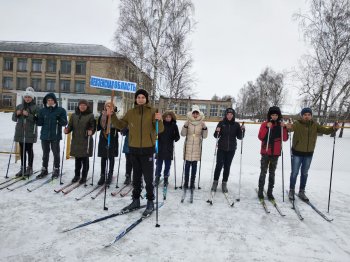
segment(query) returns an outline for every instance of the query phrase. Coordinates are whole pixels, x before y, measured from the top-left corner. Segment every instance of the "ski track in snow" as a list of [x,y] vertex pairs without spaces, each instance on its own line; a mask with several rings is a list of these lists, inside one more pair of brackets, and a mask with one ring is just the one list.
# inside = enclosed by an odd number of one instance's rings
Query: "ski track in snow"
[[[212,136],[216,123],[207,123],[209,130],[209,138],[204,140],[201,176],[201,190],[194,190],[194,204],[189,203],[189,193],[184,203],[180,203],[182,191],[174,188],[174,169],[172,164],[171,174],[166,203],[159,211],[159,228],[155,228],[156,214],[145,220],[119,241],[110,247],[104,248],[120,232],[141,216],[143,210],[139,210],[66,233],[60,231],[94,219],[116,212],[131,201],[131,193],[124,198],[110,196],[110,192],[114,191],[116,180],[107,193],[107,201],[108,211],[103,211],[103,193],[92,201],[89,195],[79,201],[74,200],[89,189],[82,186],[65,196],[61,193],[54,193],[54,189],[62,187],[57,180],[29,194],[24,186],[12,192],[5,189],[0,191],[0,261],[168,261],[315,261],[319,262],[350,261],[350,225],[349,198],[350,168],[347,164],[350,141],[349,129],[344,131],[344,138],[337,140],[333,178],[330,215],[327,211],[329,180],[333,139],[326,137],[319,137],[308,179],[307,194],[314,204],[328,216],[335,219],[330,223],[324,220],[306,204],[298,201],[299,208],[304,218],[304,222],[298,219],[285,193],[285,203],[282,202],[281,167],[282,163],[280,157],[276,174],[276,183],[274,193],[279,206],[286,217],[281,217],[271,203],[265,201],[271,213],[267,215],[257,199],[255,189],[257,185],[260,168],[259,142],[257,136],[259,125],[246,125],[247,129],[243,152],[242,184],[240,198],[233,208],[229,207],[222,193],[220,183],[212,207],[207,203],[213,159],[215,140]],[[1,122],[6,123],[0,131],[1,149],[10,151],[15,123],[11,121],[11,114],[0,113]],[[235,200],[238,196],[240,141],[231,169],[229,188],[230,197]],[[180,183],[183,163],[181,159],[184,139],[176,143],[177,187]],[[285,189],[288,189],[290,168],[289,141],[284,144],[284,161]],[[74,172],[74,159],[64,161],[65,185],[72,179]],[[34,171],[41,167],[41,150],[40,141],[35,144]],[[9,156],[1,154],[0,159],[0,173],[5,174]],[[124,182],[125,158],[123,153],[120,168],[119,187]],[[20,163],[14,164],[12,159],[9,175],[11,177],[19,170]],[[94,184],[98,180],[100,164],[100,159],[96,157]],[[92,171],[92,158],[90,158],[90,175]],[[40,182],[34,182],[27,187],[33,187]],[[116,161],[115,176],[117,172],[118,161]],[[182,127],[183,122],[179,120],[178,125]],[[159,189],[159,200],[163,198]],[[198,181],[197,171],[196,186]],[[1,177],[0,182],[5,180]]]

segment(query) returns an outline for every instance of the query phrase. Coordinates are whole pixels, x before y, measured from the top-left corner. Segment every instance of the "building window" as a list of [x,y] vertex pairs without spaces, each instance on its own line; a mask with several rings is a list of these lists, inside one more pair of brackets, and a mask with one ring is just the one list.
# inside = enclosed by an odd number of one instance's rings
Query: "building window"
[[104,108],[105,102],[103,101],[98,101],[97,110],[98,112],[102,112]]
[[64,74],[71,74],[71,61],[67,61],[63,60],[61,62],[61,73]]
[[20,71],[27,71],[27,59],[19,58],[17,62],[17,70]]
[[41,79],[39,78],[35,78],[31,79],[31,85],[34,89],[36,91],[41,91]]
[[46,79],[46,91],[54,92],[55,90],[55,80],[53,79]]
[[201,112],[203,112],[204,115],[207,115],[207,105],[205,104],[200,104],[198,105]]
[[44,107],[43,102],[43,97],[36,97],[36,104],[39,108],[43,108]]
[[220,105],[219,114],[220,115],[218,116],[225,117],[226,106],[224,105]]
[[13,58],[4,58],[4,71],[13,71]]
[[60,88],[61,92],[70,92],[70,80],[61,80],[60,83]]
[[212,117],[216,117],[217,116],[218,106],[219,105],[213,104],[210,106],[210,116]]
[[2,98],[2,106],[5,107],[9,107],[7,108],[13,107],[13,97],[10,95],[3,95]]
[[74,111],[78,105],[79,99],[68,99],[68,111]]
[[6,89],[10,90],[13,89],[13,78],[11,77],[4,77],[3,80],[3,88]]
[[75,81],[75,92],[78,93],[85,93],[85,81]]
[[50,73],[56,73],[56,60],[50,59],[51,60],[47,60],[46,71]]
[[186,115],[187,111],[187,103],[180,103],[179,108],[179,114],[182,115]]
[[87,74],[86,73],[86,62],[84,61],[77,61],[76,64],[75,69],[76,67],[76,74],[83,75]]
[[32,71],[35,72],[41,72],[42,70],[42,60],[36,59],[32,59]]
[[27,78],[17,78],[17,88],[15,89],[20,90],[25,90],[27,86]]

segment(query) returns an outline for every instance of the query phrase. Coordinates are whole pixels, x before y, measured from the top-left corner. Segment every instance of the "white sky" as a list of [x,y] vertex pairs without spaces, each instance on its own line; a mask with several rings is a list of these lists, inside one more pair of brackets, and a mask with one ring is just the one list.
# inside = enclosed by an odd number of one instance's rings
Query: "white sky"
[[[277,72],[289,72],[296,67],[301,56],[306,53],[306,46],[298,29],[298,23],[292,20],[292,14],[296,12],[307,8],[305,0],[193,0],[195,7],[195,19],[197,23],[195,31],[192,36],[192,44],[194,63],[193,69],[197,83],[194,89],[197,94],[197,98],[210,99],[215,92],[219,97],[227,94],[236,96],[240,88],[249,81],[255,80],[265,67],[269,66]],[[84,43],[101,44],[114,50],[113,35],[117,26],[119,0],[62,0],[58,1],[42,0],[0,0],[1,11],[0,22],[0,40],[72,43]],[[286,80],[289,96],[294,98],[286,106],[287,111],[298,111],[300,107],[295,105],[294,99],[296,98],[295,86],[289,77]]]

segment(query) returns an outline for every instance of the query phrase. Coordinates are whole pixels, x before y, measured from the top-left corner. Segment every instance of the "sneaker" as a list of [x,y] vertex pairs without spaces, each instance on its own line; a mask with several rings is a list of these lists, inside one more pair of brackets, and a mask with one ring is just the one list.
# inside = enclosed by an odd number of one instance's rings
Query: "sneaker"
[[28,165],[25,172],[25,176],[29,176],[28,177],[32,175],[33,173],[33,168],[29,166]]
[[295,200],[295,190],[294,189],[290,189],[289,194],[290,195],[288,195],[290,200]]
[[125,177],[124,185],[128,185],[131,184],[131,176],[127,174]]
[[15,177],[21,177],[23,174],[23,167],[21,167],[21,168],[15,175]]
[[103,174],[101,174],[100,178],[97,184],[101,186],[102,185],[105,183],[105,175]]
[[133,199],[132,203],[122,209],[122,211],[130,211],[136,209],[140,207],[140,199]]
[[216,192],[218,184],[218,181],[216,180],[214,180],[212,185],[211,190],[212,191]]
[[60,173],[60,172],[59,168],[54,168],[52,174],[52,179],[57,179],[59,177]]
[[158,185],[160,180],[160,176],[156,176],[154,182],[154,186],[157,186]]
[[167,187],[169,183],[168,181],[168,177],[164,177],[164,187]]
[[41,179],[47,176],[48,174],[48,172],[46,168],[44,167],[43,166],[40,174],[36,176],[37,179]]
[[142,215],[143,217],[147,217],[151,215],[154,209],[154,205],[153,200],[148,200],[147,202],[147,206]]
[[305,190],[299,190],[298,197],[302,200],[306,202],[310,201],[309,200],[307,196],[305,194]]
[[227,184],[227,182],[222,182],[222,189],[223,193],[228,193]]
[[75,175],[71,182],[74,183],[78,182],[80,178],[80,175]]
[[259,187],[258,194],[258,198],[260,199],[264,199],[263,188],[261,187]]

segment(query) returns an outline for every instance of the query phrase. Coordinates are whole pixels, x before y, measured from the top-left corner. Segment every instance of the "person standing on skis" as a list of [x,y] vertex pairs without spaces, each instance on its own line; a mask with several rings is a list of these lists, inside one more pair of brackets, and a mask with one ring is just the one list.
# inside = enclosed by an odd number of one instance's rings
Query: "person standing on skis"
[[310,167],[317,139],[317,133],[329,135],[335,132],[339,129],[339,125],[337,123],[332,127],[328,127],[322,126],[312,119],[312,112],[311,108],[302,108],[301,115],[301,119],[297,120],[292,124],[287,124],[287,128],[294,133],[292,143],[292,169],[290,179],[290,184],[289,199],[294,200],[295,190],[295,186],[298,174],[300,169],[301,174],[299,190],[298,196],[304,201],[310,201],[305,194],[305,190],[308,176],[308,171]]
[[237,139],[242,139],[244,135],[243,134],[244,126],[240,127],[239,123],[235,121],[235,111],[231,108],[227,108],[225,111],[225,116],[223,120],[219,122],[214,133],[214,137],[218,139],[218,145],[217,154],[216,165],[214,173],[214,178],[212,186],[211,191],[217,191],[218,182],[222,168],[223,168],[222,190],[224,193],[228,193],[227,184],[228,179],[230,172],[230,168],[237,146]]
[[39,111],[37,123],[38,126],[42,126],[41,131],[40,137],[42,146],[43,153],[42,162],[42,168],[41,173],[36,177],[40,179],[48,175],[48,167],[50,147],[52,151],[54,156],[54,166],[52,174],[52,178],[58,178],[60,173],[60,141],[62,138],[62,127],[66,126],[68,122],[67,119],[67,114],[65,109],[58,106],[57,99],[54,93],[49,93],[44,97],[43,102],[44,107]]
[[158,121],[159,127],[159,133],[163,132],[164,127],[161,114],[156,112],[156,109],[151,107],[149,103],[149,96],[147,91],[143,89],[138,89],[135,94],[135,106],[126,113],[122,119],[118,119],[116,115],[109,110],[106,115],[111,115],[112,124],[121,130],[127,126],[129,129],[129,152],[130,152],[133,169],[133,184],[132,203],[122,210],[131,210],[140,207],[140,198],[142,190],[141,183],[143,175],[145,181],[147,194],[146,193],[147,202],[147,206],[143,213],[144,217],[151,215],[154,209],[153,175],[155,146],[156,136],[156,121]]
[[[87,100],[81,99],[83,100],[79,100],[78,105],[74,113],[69,120],[68,126],[64,129],[65,134],[73,132],[71,143],[71,148],[70,155],[75,157],[75,175],[72,181],[74,183],[79,181],[80,184],[86,183],[87,176],[89,169],[89,157],[92,156],[93,150],[93,140],[92,136],[95,131],[95,121],[94,116],[89,107]],[[80,171],[82,175],[80,180]]]
[[[33,175],[33,162],[34,156],[33,147],[33,143],[36,143],[37,139],[37,130],[36,121],[38,109],[34,101],[35,96],[34,94],[34,90],[32,87],[28,87],[23,95],[23,103],[18,105],[15,110],[12,116],[12,120],[16,122],[14,141],[19,142],[20,150],[21,163],[21,167],[20,171],[16,175],[17,178],[23,175],[28,176]],[[27,158],[28,160],[28,166],[26,166]]]
[[187,113],[187,120],[182,128],[181,132],[181,136],[186,137],[184,147],[185,173],[184,190],[188,189],[188,186],[190,174],[190,167],[191,169],[191,174],[190,189],[195,189],[195,181],[197,169],[197,165],[198,161],[201,161],[201,150],[203,139],[207,138],[208,130],[205,124],[204,120],[205,116],[199,109],[198,105],[192,105],[192,111]]
[[264,199],[264,189],[266,174],[269,169],[269,174],[267,196],[269,200],[274,200],[273,191],[275,180],[275,171],[277,167],[278,159],[281,154],[282,144],[281,137],[284,141],[288,141],[288,133],[284,123],[282,121],[282,115],[279,107],[275,106],[269,108],[267,116],[267,120],[261,124],[258,136],[259,140],[261,140],[261,162],[260,173],[258,187],[258,195],[259,199]]
[[156,161],[156,171],[155,184],[157,185],[161,176],[162,168],[164,162],[164,186],[168,186],[168,178],[170,174],[171,161],[173,160],[174,150],[174,142],[177,142],[180,138],[178,127],[176,123],[176,118],[175,114],[171,111],[166,111],[163,115],[164,130],[159,136],[159,148],[158,157]]

